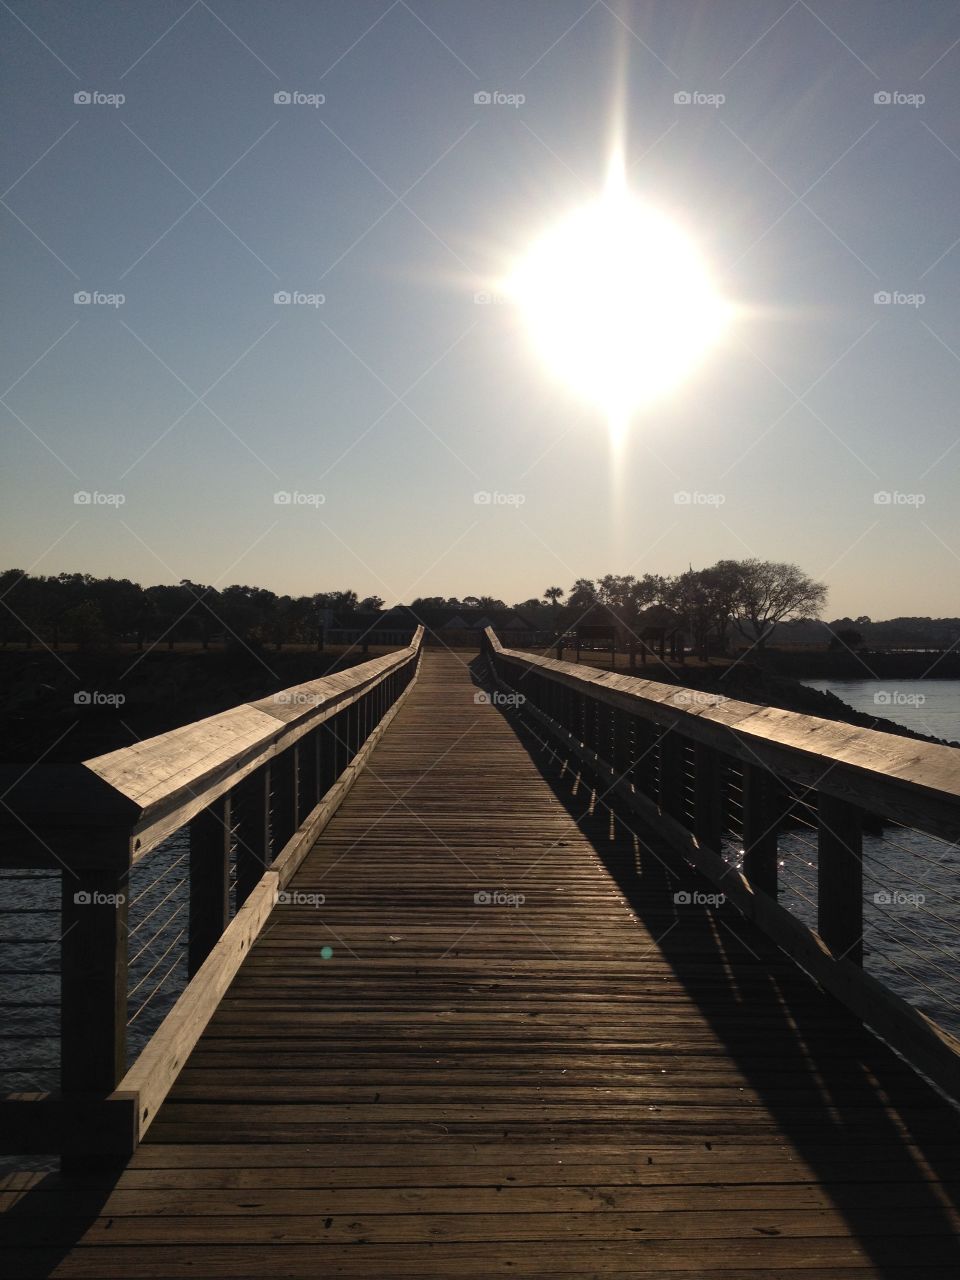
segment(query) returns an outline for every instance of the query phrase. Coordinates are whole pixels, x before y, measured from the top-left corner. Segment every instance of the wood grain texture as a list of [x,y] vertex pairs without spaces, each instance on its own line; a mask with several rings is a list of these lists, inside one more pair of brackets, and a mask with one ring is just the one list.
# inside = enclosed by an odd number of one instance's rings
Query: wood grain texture
[[685,737],[752,765],[760,761],[783,777],[916,827],[953,843],[960,835],[960,754],[955,749],[789,711],[710,694],[698,694],[696,709],[690,707],[688,691],[679,686],[613,673],[504,648],[488,628],[485,641],[521,681],[508,681],[521,690],[525,672],[539,673],[613,707],[638,712],[655,725],[679,729]]
[[942,1280],[960,1270],[958,1119],[935,1093],[727,903],[712,911],[673,900],[678,889],[704,889],[665,843],[634,816],[610,811],[569,760],[492,705],[474,702],[477,689],[458,656],[427,651],[417,683],[339,809],[287,884],[302,897],[277,907],[223,997],[130,1165],[112,1185],[21,1177],[4,1183],[4,1275],[78,1277],[466,1277],[669,1277]]

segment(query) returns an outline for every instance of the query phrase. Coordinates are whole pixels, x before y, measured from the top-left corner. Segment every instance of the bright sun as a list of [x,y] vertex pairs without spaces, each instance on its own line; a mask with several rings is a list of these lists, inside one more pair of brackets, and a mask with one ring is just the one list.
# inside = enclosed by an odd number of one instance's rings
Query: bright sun
[[535,241],[505,282],[506,291],[521,310],[533,344],[550,371],[582,398],[604,410],[615,440],[622,434],[633,412],[678,385],[722,334],[733,310],[716,292],[706,265],[694,244],[674,223],[630,194],[622,177],[614,170],[600,199],[574,212]]

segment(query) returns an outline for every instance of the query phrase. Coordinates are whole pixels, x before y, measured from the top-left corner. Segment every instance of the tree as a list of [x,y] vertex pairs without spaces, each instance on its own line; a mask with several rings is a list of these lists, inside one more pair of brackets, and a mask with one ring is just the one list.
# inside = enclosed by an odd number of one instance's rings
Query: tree
[[709,652],[709,635],[715,624],[716,612],[709,570],[695,570],[691,568],[670,581],[666,586],[664,603],[675,610],[692,639],[694,649],[699,657],[705,661]]
[[63,620],[67,638],[75,643],[78,649],[85,650],[105,647],[110,638],[99,608],[93,600],[86,600],[67,611]]
[[169,649],[173,648],[175,641],[183,639],[187,633],[187,618],[195,603],[192,593],[182,585],[159,584],[146,588],[146,594],[153,608],[158,627],[157,640],[165,639]]
[[735,561],[721,561],[714,565],[700,570],[690,569],[674,578],[662,581],[661,592],[657,602],[667,604],[680,614],[693,641],[694,648],[702,659],[709,657],[711,636],[715,637],[715,646],[721,653],[727,649],[727,634],[731,618],[734,614],[742,576]]
[[741,634],[752,640],[762,656],[767,641],[778,623],[792,616],[818,616],[826,602],[827,588],[825,584],[817,583],[793,564],[751,559],[737,562],[738,587],[736,591],[734,621]]
[[559,602],[565,593],[563,589],[557,586],[550,586],[544,591],[543,595],[544,599],[551,603],[552,611],[552,617],[554,630],[558,630]]
[[8,643],[21,639],[25,633],[21,621],[27,573],[19,569],[11,569],[0,572],[0,640],[5,648]]
[[147,617],[146,602],[142,588],[128,579],[108,578],[95,580],[89,587],[86,597],[98,606],[106,629],[114,640],[121,640],[136,637],[141,644]]
[[829,644],[829,649],[833,651],[844,649],[854,651],[861,647],[863,643],[863,634],[855,628],[849,627],[840,627],[833,630]]
[[567,612],[575,619],[585,613],[597,600],[597,591],[594,581],[581,578],[576,580],[568,593],[567,606]]

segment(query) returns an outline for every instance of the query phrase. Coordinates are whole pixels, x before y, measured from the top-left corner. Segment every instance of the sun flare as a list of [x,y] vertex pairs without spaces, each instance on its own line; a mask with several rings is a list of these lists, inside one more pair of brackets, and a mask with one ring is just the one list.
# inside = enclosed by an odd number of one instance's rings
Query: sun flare
[[631,194],[621,172],[615,164],[601,198],[575,211],[536,239],[505,281],[505,291],[520,310],[534,348],[550,372],[580,397],[604,411],[615,439],[622,433],[634,412],[679,385],[725,331],[732,309],[716,290],[705,261],[694,243],[675,223]]

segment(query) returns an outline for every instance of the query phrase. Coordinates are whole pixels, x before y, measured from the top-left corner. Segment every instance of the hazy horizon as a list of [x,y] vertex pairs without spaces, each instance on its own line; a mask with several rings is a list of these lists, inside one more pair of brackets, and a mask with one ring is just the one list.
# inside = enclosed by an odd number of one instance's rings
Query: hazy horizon
[[[469,590],[513,602],[596,573],[675,573],[730,557],[793,561],[831,588],[824,617],[950,616],[960,554],[957,506],[960,242],[954,213],[960,202],[960,10],[944,3],[789,3],[467,3],[241,4],[230,0],[77,7],[14,1],[0,8],[7,128],[1,142],[6,296],[2,385],[6,483],[1,527],[4,562],[41,575],[76,570],[148,582],[256,583],[293,595],[345,586],[393,602]],[[726,338],[677,390],[636,415],[617,457],[600,411],[577,402],[539,366],[498,281],[533,238],[600,192],[619,130],[631,189],[678,222],[699,247],[737,316]]]

